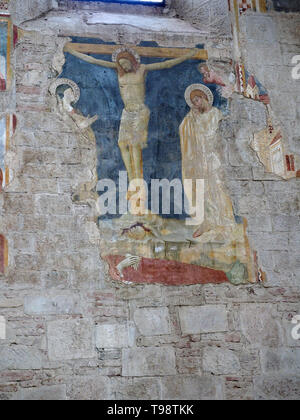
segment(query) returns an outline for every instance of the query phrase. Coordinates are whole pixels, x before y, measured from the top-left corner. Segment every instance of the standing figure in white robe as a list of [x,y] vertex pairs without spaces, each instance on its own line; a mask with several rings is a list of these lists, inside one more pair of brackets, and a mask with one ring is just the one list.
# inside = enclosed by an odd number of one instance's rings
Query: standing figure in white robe
[[[214,239],[220,234],[232,229],[235,224],[235,220],[231,201],[227,193],[224,184],[224,175],[222,171],[221,158],[218,145],[218,131],[219,123],[222,118],[222,112],[213,106],[213,94],[209,88],[201,84],[195,84],[188,87],[185,94],[185,99],[191,110],[184,119],[180,126],[180,134],[182,158],[182,173],[183,181],[187,179],[204,179],[204,220],[194,233],[193,237],[196,238],[202,237],[205,242]],[[185,191],[189,204],[192,209],[194,194],[189,191]]]
[[6,60],[4,56],[0,55],[0,91],[5,91],[6,89]]

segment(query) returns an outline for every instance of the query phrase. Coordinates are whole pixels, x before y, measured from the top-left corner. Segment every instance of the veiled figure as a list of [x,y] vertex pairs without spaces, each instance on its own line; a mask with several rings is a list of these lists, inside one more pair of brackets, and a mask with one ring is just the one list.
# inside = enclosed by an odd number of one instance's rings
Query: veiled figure
[[[213,95],[210,89],[204,85],[196,84],[188,87],[185,94],[186,100],[191,109],[180,125],[180,134],[182,158],[182,174],[183,180],[188,179],[204,179],[204,222],[198,227],[193,236],[196,238],[204,235],[213,237],[212,233],[220,233],[235,225],[235,220],[231,201],[226,192],[218,144],[218,131],[219,123],[222,118],[222,114],[220,110],[212,106],[213,102]],[[193,198],[189,192],[185,191],[189,203],[192,208]],[[208,231],[212,235],[207,235]]]

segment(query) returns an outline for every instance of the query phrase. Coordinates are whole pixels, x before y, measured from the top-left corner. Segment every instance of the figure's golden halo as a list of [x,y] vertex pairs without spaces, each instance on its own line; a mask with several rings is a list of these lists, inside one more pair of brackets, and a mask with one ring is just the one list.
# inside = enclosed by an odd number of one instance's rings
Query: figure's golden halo
[[59,78],[52,82],[49,88],[50,93],[54,96],[55,96],[57,88],[60,86],[65,85],[69,85],[72,90],[74,94],[74,103],[77,103],[80,98],[80,90],[77,84],[73,81],[69,79],[63,78]]
[[212,91],[206,86],[202,84],[192,84],[186,89],[185,94],[185,99],[190,108],[193,108],[194,106],[191,99],[191,95],[193,91],[198,90],[202,91],[207,97],[209,102],[210,106],[212,106],[214,101],[214,97]]
[[132,55],[139,64],[141,63],[141,59],[138,53],[133,49],[129,47],[125,46],[120,48],[119,48],[114,51],[112,55],[112,60],[113,62],[117,62],[118,55],[122,53],[126,52]]

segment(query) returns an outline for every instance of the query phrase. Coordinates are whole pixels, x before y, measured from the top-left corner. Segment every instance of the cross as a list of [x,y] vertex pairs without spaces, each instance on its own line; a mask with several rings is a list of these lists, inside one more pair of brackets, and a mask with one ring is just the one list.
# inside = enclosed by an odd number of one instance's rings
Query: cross
[[[172,48],[150,47],[143,47],[131,46],[140,56],[148,57],[165,58],[178,58],[186,54],[190,49],[182,48]],[[119,49],[121,45],[92,44],[79,43],[70,43],[66,46],[71,45],[73,49],[80,53],[89,54],[108,55],[112,55],[115,50]],[[204,60],[208,60],[208,54],[207,50],[202,49],[198,49],[198,52],[191,59]]]

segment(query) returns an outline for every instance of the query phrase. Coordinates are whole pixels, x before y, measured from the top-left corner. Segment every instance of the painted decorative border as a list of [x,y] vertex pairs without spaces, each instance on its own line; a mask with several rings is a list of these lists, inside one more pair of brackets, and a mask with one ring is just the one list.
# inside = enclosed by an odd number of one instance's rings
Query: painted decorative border
[[[6,41],[5,45],[0,45],[0,53],[2,50],[2,55],[6,60],[6,70],[5,85],[0,83],[0,91],[5,91],[10,89],[12,80],[11,59],[12,40],[13,30],[13,26],[9,17],[0,14],[0,24],[2,26],[1,24],[5,24],[7,29],[6,30]],[[1,39],[0,37],[0,41],[1,43]]]
[[0,160],[0,192],[9,184],[10,180],[10,173],[9,169],[5,164],[5,154],[9,151],[10,147],[10,141],[13,134],[16,128],[16,115],[8,115],[0,118],[0,129],[3,129],[0,133],[0,146],[3,150],[3,159]]
[[0,13],[4,13],[6,14],[10,13],[8,11],[8,5],[10,0],[0,0]]
[[6,238],[1,234],[0,235],[0,275],[3,274],[1,275],[5,274],[5,271],[8,265],[8,246]]

